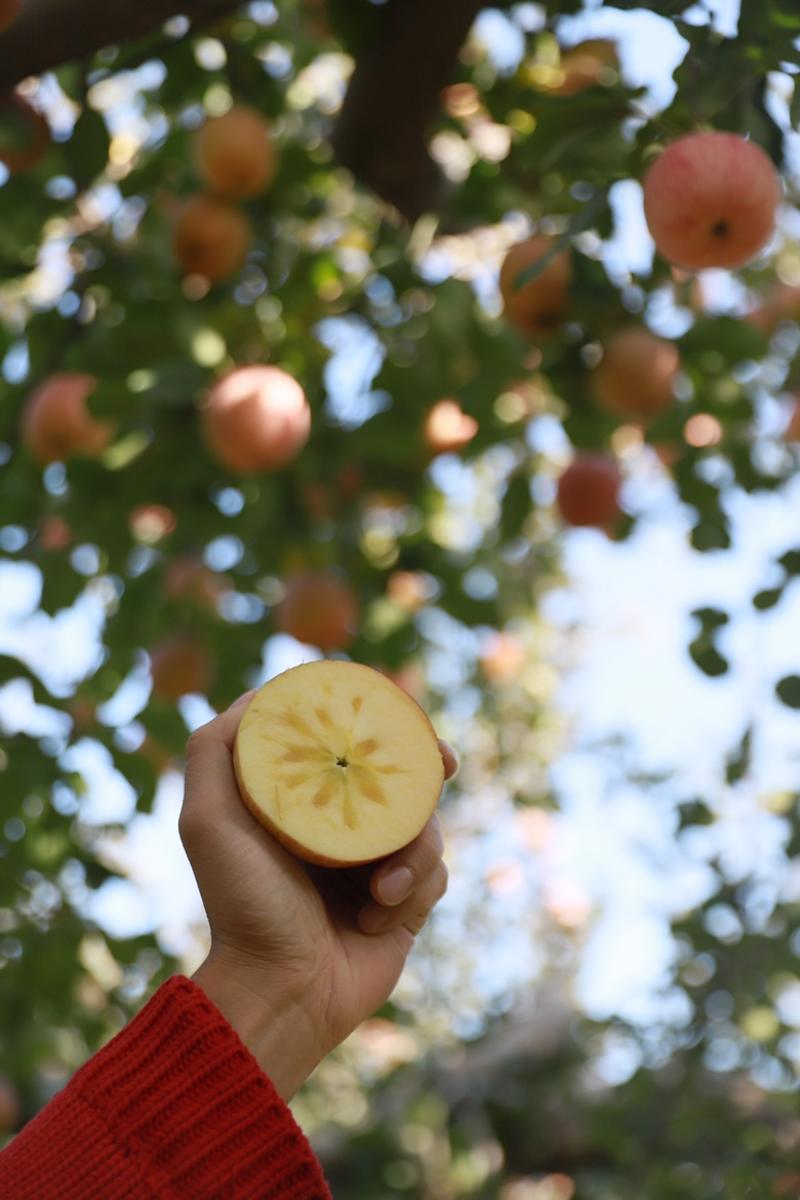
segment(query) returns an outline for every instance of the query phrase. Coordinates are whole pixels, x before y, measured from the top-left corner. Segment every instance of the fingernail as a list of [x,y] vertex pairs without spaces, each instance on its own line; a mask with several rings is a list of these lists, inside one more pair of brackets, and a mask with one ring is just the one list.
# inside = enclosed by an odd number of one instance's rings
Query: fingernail
[[377,889],[381,900],[388,905],[396,905],[402,902],[411,892],[414,878],[410,869],[406,867],[398,867],[389,872],[379,881]]

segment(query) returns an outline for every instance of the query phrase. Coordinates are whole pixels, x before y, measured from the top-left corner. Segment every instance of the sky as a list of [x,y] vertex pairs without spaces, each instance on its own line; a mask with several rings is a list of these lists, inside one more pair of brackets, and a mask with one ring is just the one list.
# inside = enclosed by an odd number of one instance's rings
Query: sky
[[[535,868],[508,796],[491,797],[492,819],[471,823],[479,800],[486,811],[489,797],[464,797],[445,811],[452,885],[438,917],[436,937],[456,940],[480,878],[492,864],[503,863],[486,917],[481,993],[500,1002],[509,989],[535,978],[542,961],[525,923],[531,904],[544,893],[574,911],[591,912],[575,998],[593,1017],[619,1013],[646,1024],[674,953],[667,925],[678,904],[701,900],[710,886],[710,840],[675,841],[675,805],[692,794],[704,794],[722,815],[717,834],[732,876],[754,872],[766,882],[800,891],[799,881],[786,877],[781,852],[783,824],[764,799],[796,785],[800,718],[773,700],[774,679],[800,667],[800,588],[790,589],[783,604],[769,614],[754,614],[750,604],[776,555],[795,544],[800,480],[767,497],[737,496],[731,507],[734,551],[700,556],[689,547],[689,520],[655,460],[632,465],[623,499],[641,520],[631,540],[615,544],[593,530],[564,535],[566,583],[546,598],[543,613],[569,651],[556,695],[569,732],[551,775],[562,813],[552,820],[558,831]],[[91,823],[129,821],[125,840],[107,843],[131,877],[104,885],[92,903],[93,916],[116,937],[156,927],[166,949],[191,952],[203,923],[202,905],[176,832],[182,781],[166,775],[152,815],[133,815],[134,795],[97,746],[84,742],[68,753],[90,782],[81,817]],[[35,570],[0,562],[0,650],[15,647],[55,686],[66,689],[95,662],[103,585],[94,587],[71,609],[52,619],[37,611],[38,583]],[[671,24],[646,11],[622,12],[591,5],[591,13],[563,20],[562,36],[568,43],[593,34],[618,38],[624,75],[648,88],[646,103],[659,108],[670,101],[671,74],[686,48]],[[357,327],[342,325],[323,331],[335,354],[327,376],[338,415],[362,420],[376,360],[375,346]],[[736,616],[722,643],[733,664],[729,675],[710,681],[691,664],[686,649],[694,627],[688,612],[704,604],[730,608]],[[613,270],[647,270],[652,253],[636,184],[625,184],[615,194],[620,230],[606,251]],[[0,713],[8,734],[22,727],[55,733],[59,721],[33,704],[25,684],[0,688]],[[720,782],[720,759],[752,721],[758,721],[756,772],[746,785],[725,791]],[[500,70],[514,69],[522,40],[504,13],[487,9],[476,23]],[[262,679],[311,656],[310,650],[280,636],[266,646]],[[145,675],[129,682],[106,714],[109,720],[131,721],[146,695]],[[727,274],[713,271],[706,280],[708,294],[721,311],[742,304],[741,290]],[[623,765],[632,761],[646,771],[674,773],[668,784],[643,796],[624,779]],[[722,33],[734,30],[738,5],[721,0],[691,9],[697,20],[712,18]],[[192,696],[180,704],[189,728],[213,715],[204,700]],[[454,462],[441,467],[456,504],[464,500],[465,471]],[[608,1077],[622,1077],[631,1062],[624,1046],[607,1062]],[[663,333],[679,332],[680,315],[668,308],[654,316]],[[681,1021],[680,995],[660,995],[658,1011]],[[475,281],[478,293],[492,298],[496,270]],[[530,435],[545,442],[560,435],[545,422]],[[399,994],[411,996],[420,983],[412,969]],[[465,1004],[461,1027],[468,1033],[477,1017]],[[623,733],[630,748],[624,751],[603,745]],[[538,6],[521,5],[518,11],[534,24]],[[771,419],[779,425],[782,411],[775,401]]]

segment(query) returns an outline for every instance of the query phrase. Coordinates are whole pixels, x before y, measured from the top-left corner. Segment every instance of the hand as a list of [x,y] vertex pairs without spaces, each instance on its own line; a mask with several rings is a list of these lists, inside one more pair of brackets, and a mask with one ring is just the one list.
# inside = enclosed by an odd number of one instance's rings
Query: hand
[[[448,885],[440,826],[435,814],[413,842],[382,862],[352,869],[324,869],[302,862],[282,847],[254,818],[241,801],[233,769],[232,752],[236,731],[252,691],[191,736],[188,744],[185,795],[179,824],[181,837],[195,873],[211,928],[211,950],[194,977],[240,1034],[284,1098],[288,1099],[326,1054],[384,1002],[396,984],[415,937]],[[440,742],[447,779],[455,772],[456,761],[449,747]]]

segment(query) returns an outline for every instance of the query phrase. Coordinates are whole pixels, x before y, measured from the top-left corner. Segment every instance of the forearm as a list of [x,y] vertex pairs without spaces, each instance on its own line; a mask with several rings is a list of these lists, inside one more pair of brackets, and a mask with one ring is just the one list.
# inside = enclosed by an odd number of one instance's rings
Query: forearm
[[290,995],[276,983],[271,986],[265,971],[257,980],[243,968],[239,968],[229,959],[212,952],[192,977],[222,1014],[248,1048],[283,1100],[288,1103],[324,1056],[325,1051],[318,1043],[318,1029],[298,998]]

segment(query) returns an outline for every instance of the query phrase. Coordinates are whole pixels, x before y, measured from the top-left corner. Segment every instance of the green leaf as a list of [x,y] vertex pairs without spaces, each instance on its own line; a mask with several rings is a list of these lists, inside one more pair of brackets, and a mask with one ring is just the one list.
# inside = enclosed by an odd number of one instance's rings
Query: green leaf
[[781,702],[788,707],[795,709],[800,709],[800,675],[789,675],[781,679],[776,685],[776,693]]
[[80,190],[87,188],[105,168],[108,161],[109,137],[105,122],[101,115],[93,109],[86,106],[76,122],[70,140],[64,144],[63,151],[67,169]]

